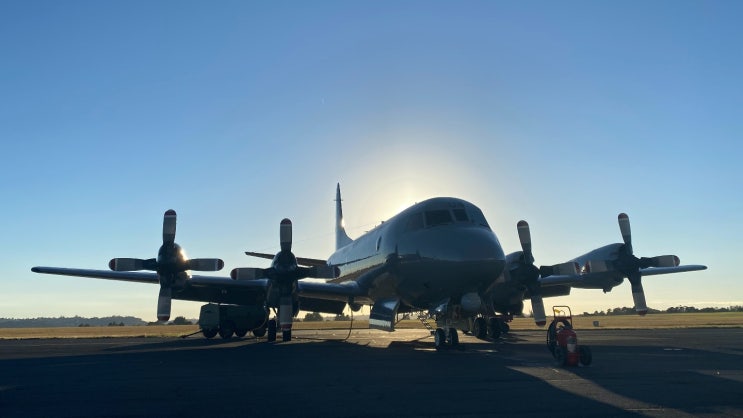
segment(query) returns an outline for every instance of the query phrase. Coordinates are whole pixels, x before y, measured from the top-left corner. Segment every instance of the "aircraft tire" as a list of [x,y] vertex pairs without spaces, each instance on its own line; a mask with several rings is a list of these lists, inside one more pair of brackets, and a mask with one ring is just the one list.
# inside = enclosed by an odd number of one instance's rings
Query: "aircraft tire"
[[500,319],[495,317],[491,317],[489,321],[487,330],[488,336],[495,340],[501,337],[501,330]]
[[434,336],[434,343],[436,351],[444,349],[446,344],[446,335],[445,331],[441,328],[437,328],[435,331]]
[[221,338],[226,340],[231,339],[234,333],[234,324],[230,321],[225,321],[220,325],[219,334]]
[[252,332],[255,337],[263,337],[266,333],[267,329],[268,328],[264,326],[253,330]]
[[506,321],[502,320],[499,320],[500,324],[502,333],[507,334],[510,330],[510,326]]
[[245,336],[247,334],[248,330],[246,329],[239,329],[239,328],[235,330],[235,336],[239,338],[241,338]]
[[453,347],[455,347],[459,345],[459,340],[457,330],[454,328],[449,328],[449,334],[447,340],[448,343]]
[[479,339],[485,339],[487,332],[486,326],[485,319],[481,317],[477,317],[474,321],[472,335]]
[[204,328],[203,330],[202,328],[202,333],[205,338],[210,339],[216,336],[218,332],[218,330],[214,328]]

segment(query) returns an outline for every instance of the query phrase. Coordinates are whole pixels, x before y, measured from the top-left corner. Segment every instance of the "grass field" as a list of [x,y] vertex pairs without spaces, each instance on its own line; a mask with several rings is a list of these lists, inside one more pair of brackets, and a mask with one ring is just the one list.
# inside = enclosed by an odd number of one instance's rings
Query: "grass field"
[[[612,316],[574,317],[574,326],[578,329],[595,329],[594,321],[598,321],[598,329],[630,329],[743,327],[743,312],[727,312],[725,313],[702,313],[654,314],[643,317],[632,315]],[[177,337],[198,332],[198,325],[189,325],[179,326],[169,325],[165,326],[86,327],[32,328],[0,328],[0,339],[59,338],[100,338],[123,337]],[[294,329],[348,329],[351,323],[347,321],[327,321],[325,322],[298,322],[294,324]],[[511,324],[512,330],[539,330],[544,328],[537,327],[531,318],[515,318]],[[405,320],[397,324],[398,328],[423,328],[418,320]],[[368,320],[354,320],[353,329],[368,329]]]

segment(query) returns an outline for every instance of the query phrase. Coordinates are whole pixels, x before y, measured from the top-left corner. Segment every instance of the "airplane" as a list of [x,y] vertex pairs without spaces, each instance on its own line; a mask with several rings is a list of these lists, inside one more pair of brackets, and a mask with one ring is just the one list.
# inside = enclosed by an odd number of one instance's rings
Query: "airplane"
[[[641,280],[642,276],[702,270],[707,266],[697,265],[681,266],[678,256],[669,255],[638,259],[633,255],[628,215],[621,213],[618,220],[625,243],[607,245],[564,263],[536,268],[532,252],[530,228],[526,221],[518,221],[517,228],[522,250],[506,255],[479,208],[468,202],[454,198],[433,198],[410,207],[355,240],[346,235],[343,220],[340,189],[338,184],[336,191],[336,252],[327,260],[301,259],[304,264],[335,268],[338,277],[326,283],[298,283],[297,293],[307,297],[345,302],[356,312],[362,305],[371,305],[370,327],[393,332],[395,316],[399,313],[426,311],[436,318],[438,328],[434,332],[436,348],[458,344],[457,327],[481,338],[488,336],[495,338],[508,329],[505,321],[523,312],[523,299],[531,298],[534,322],[541,327],[546,324],[543,297],[568,295],[572,287],[609,291],[623,282],[624,276],[629,278],[637,312],[644,315],[647,311]],[[258,278],[254,269],[237,268],[231,272],[231,277],[238,280]],[[252,256],[277,259],[271,254],[245,252]],[[290,327],[291,315],[286,314],[281,325]]]
[[[296,257],[291,251],[292,222],[287,218],[280,222],[280,251],[275,254],[245,252],[250,256],[272,259],[269,269],[235,268],[228,278],[183,275],[170,285],[172,298],[256,307],[251,323],[257,336],[267,329],[269,341],[274,341],[279,326],[284,341],[291,340],[292,319],[301,310],[341,314],[347,305],[356,312],[364,305],[371,306],[369,327],[393,332],[398,313],[428,312],[428,317],[435,319],[437,327],[433,332],[435,349],[457,346],[459,342],[457,329],[470,332],[478,338],[499,336],[509,318],[523,313],[523,299],[531,298],[534,321],[540,326],[546,323],[542,298],[569,294],[571,287],[610,289],[629,277],[634,295],[643,294],[640,279],[643,275],[662,274],[706,269],[700,265],[679,266],[678,257],[670,256],[637,259],[632,253],[628,218],[620,214],[620,224],[625,243],[605,246],[562,264],[536,267],[531,249],[531,237],[528,223],[520,221],[517,225],[522,250],[507,255],[480,209],[472,203],[452,197],[435,197],[413,205],[354,240],[347,235],[344,226],[340,187],[336,187],[336,251],[326,260]],[[153,282],[151,277],[143,278],[146,273],[71,269],[51,267],[33,267],[34,272],[121,280]],[[637,312],[647,311],[643,297],[635,296]],[[269,317],[269,309],[275,309],[278,319]],[[321,281],[305,280],[312,277],[326,279]]]

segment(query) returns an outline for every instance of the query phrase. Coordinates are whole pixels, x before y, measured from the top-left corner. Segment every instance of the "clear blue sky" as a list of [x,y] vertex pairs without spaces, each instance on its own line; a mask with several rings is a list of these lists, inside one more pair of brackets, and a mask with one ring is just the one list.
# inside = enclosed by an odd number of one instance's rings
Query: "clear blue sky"
[[[515,223],[529,220],[538,264],[557,264],[605,244],[622,241],[615,217],[620,211],[630,214],[636,255],[677,254],[684,263],[707,264],[710,270],[644,279],[649,307],[743,305],[743,286],[736,267],[742,247],[743,124],[743,4],[736,1],[382,2],[22,1],[0,2],[0,216],[1,271],[0,317],[130,314],[154,320],[157,286],[30,273],[32,265],[106,269],[110,257],[154,257],[161,242],[162,213],[171,207],[179,213],[177,239],[191,257],[222,257],[226,275],[233,267],[266,265],[243,254],[244,250],[278,251],[278,223],[284,216],[294,220],[295,254],[325,259],[333,250],[333,201],[336,181],[342,184],[348,233],[354,238],[413,202],[438,195],[469,199],[483,210],[508,253],[519,248]],[[578,291],[559,301],[585,312],[633,304],[627,283],[606,296],[599,291]],[[198,316],[198,303],[174,301],[173,315]]]

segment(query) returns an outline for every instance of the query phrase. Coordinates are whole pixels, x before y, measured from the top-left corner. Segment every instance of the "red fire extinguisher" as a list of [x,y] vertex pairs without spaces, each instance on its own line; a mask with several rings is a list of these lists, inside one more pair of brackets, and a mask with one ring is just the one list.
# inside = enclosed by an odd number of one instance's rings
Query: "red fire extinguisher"
[[559,365],[577,366],[580,359],[580,355],[577,342],[577,336],[575,332],[572,328],[563,327],[559,327],[557,334],[557,346],[555,350],[555,357]]
[[578,346],[577,335],[572,326],[572,314],[569,307],[563,306],[557,306],[552,308],[555,314],[553,320],[548,329],[547,341],[548,347],[556,360],[558,366],[577,366],[579,363],[585,366],[589,365],[592,361],[592,353],[588,346]]

